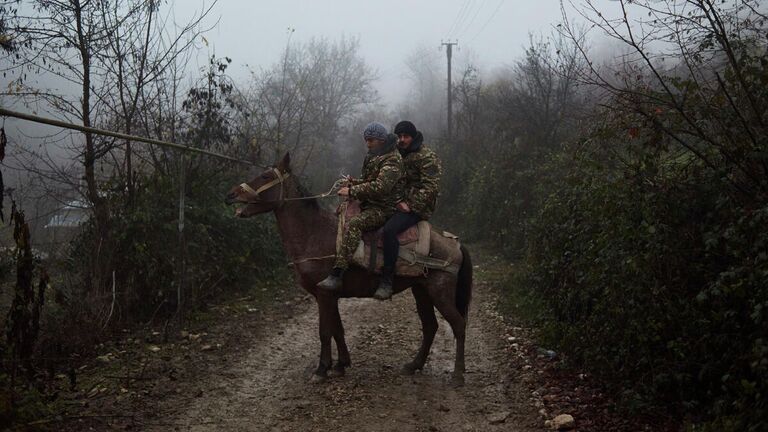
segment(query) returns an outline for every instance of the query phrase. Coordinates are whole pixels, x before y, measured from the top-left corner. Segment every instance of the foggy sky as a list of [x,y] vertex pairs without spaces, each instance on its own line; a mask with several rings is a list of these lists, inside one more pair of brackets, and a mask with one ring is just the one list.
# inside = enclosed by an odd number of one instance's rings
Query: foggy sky
[[[521,56],[531,34],[549,34],[561,17],[560,0],[388,0],[384,1],[338,0],[219,0],[208,20],[214,27],[206,36],[208,46],[203,45],[197,62],[204,63],[209,53],[233,58],[233,67],[228,71],[236,80],[247,79],[249,68],[267,67],[277,61],[289,40],[289,28],[294,29],[290,36],[290,43],[303,43],[314,37],[338,38],[343,35],[359,37],[363,57],[378,73],[379,79],[376,84],[385,103],[393,103],[403,98],[408,84],[404,82],[403,59],[417,50],[423,50],[424,55],[437,56],[445,63],[445,52],[438,50],[442,41],[458,41],[458,49],[454,55],[454,72],[469,61],[486,73],[512,63]],[[182,22],[209,2],[197,0],[185,0],[174,3],[176,18]],[[609,15],[615,15],[619,10],[615,1],[597,0],[597,4]]]
[[[324,37],[333,40],[345,35],[359,38],[361,55],[377,71],[378,79],[374,84],[380,93],[381,101],[390,108],[404,100],[411,85],[406,78],[404,59],[417,51],[433,58],[444,68],[445,52],[439,49],[441,41],[459,41],[454,56],[454,72],[458,73],[469,61],[484,74],[509,65],[520,59],[531,35],[549,35],[561,18],[560,0],[375,0],[219,0],[202,25],[211,28],[197,43],[190,68],[198,69],[206,63],[210,54],[232,57],[234,63],[227,71],[240,85],[247,86],[249,71],[267,68],[277,62],[288,43],[304,43],[315,37]],[[6,118],[5,124],[12,144],[19,142],[32,143],[60,130]],[[211,4],[211,0],[176,0],[170,2],[172,19],[184,24]],[[67,84],[43,75],[32,74],[26,83],[34,87],[64,90]],[[615,16],[621,11],[614,0],[594,0],[605,16]],[[10,108],[26,111],[35,111],[35,107],[13,104]],[[71,152],[53,146],[48,150],[62,156]],[[12,73],[6,78],[0,78],[0,85],[4,86],[16,76]],[[187,74],[190,82],[200,74],[190,70]],[[10,105],[10,98],[3,98],[0,103]],[[578,15],[572,11],[568,15],[578,21]],[[596,33],[589,39],[593,41],[600,36]],[[446,86],[444,77],[439,86]],[[42,110],[43,115],[53,116]]]

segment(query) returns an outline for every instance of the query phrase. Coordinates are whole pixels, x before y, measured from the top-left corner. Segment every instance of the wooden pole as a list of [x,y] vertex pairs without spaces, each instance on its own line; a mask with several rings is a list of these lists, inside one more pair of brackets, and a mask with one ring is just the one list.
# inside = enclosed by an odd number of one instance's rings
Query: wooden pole
[[185,287],[186,257],[185,220],[186,171],[186,164],[187,160],[186,155],[182,154],[179,159],[179,204],[178,227],[179,250],[178,259],[178,273],[177,296],[177,318],[180,326],[182,326],[184,321],[184,301],[186,300],[184,291]]

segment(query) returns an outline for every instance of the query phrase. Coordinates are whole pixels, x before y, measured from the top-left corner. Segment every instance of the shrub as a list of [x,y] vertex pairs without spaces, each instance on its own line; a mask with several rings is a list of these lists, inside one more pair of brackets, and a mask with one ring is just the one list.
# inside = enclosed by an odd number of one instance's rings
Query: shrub
[[[98,258],[111,260],[115,273],[119,313],[143,319],[151,318],[158,310],[168,312],[176,310],[177,292],[181,271],[184,275],[183,303],[188,307],[200,306],[217,294],[230,290],[243,288],[258,278],[271,277],[277,269],[282,268],[284,256],[272,222],[269,218],[235,219],[230,208],[223,203],[223,193],[230,186],[225,178],[217,182],[203,175],[189,185],[185,208],[184,242],[180,238],[178,227],[178,185],[168,177],[157,176],[151,178],[139,189],[134,204],[128,207],[118,202],[113,205],[112,228],[112,250],[91,249],[88,245],[99,244],[92,237],[96,232],[90,224],[75,243],[70,264],[77,274],[83,274],[87,262]],[[102,303],[110,303],[112,292],[88,293],[98,296]],[[184,268],[179,265],[183,255],[185,261]]]
[[768,425],[766,401],[768,356],[766,308],[768,301],[768,233],[764,228],[768,218],[768,204],[749,207],[723,187],[719,174],[693,163],[679,164],[655,151],[638,156],[632,166],[623,166],[615,160],[597,162],[595,154],[579,151],[560,161],[569,171],[560,189],[548,196],[538,217],[533,220],[524,275],[519,282],[530,288],[547,308],[549,334],[571,361],[595,371],[624,394],[629,405],[670,403],[680,410],[701,414],[701,422],[717,421],[712,430],[764,430]]

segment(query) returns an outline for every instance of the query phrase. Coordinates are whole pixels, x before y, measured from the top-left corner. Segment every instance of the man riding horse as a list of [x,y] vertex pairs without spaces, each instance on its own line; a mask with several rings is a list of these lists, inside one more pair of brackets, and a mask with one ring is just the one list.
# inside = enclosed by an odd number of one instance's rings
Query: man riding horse
[[[330,291],[335,291],[341,289],[343,272],[349,267],[349,259],[357,247],[363,232],[375,230],[382,226],[396,211],[397,204],[402,201],[405,178],[402,157],[395,144],[396,139],[394,135],[389,134],[385,126],[374,121],[364,128],[363,136],[368,148],[368,153],[364,161],[361,179],[351,179],[348,185],[340,189],[337,194],[361,201],[361,213],[350,219],[338,250],[334,266],[329,276],[319,283],[317,287]],[[392,297],[391,281],[388,295],[377,290],[374,296],[380,299]]]
[[349,229],[344,235],[331,276],[320,282],[319,287],[329,290],[339,290],[343,271],[348,267],[349,257],[357,247],[363,232],[376,229],[383,225],[382,236],[384,262],[378,288],[373,297],[380,300],[390,299],[393,294],[392,280],[399,251],[398,235],[421,220],[428,220],[435,208],[442,169],[437,155],[423,144],[423,136],[411,121],[402,121],[394,127],[397,138],[397,151],[394,145],[394,136],[386,133],[386,128],[378,123],[369,123],[363,134],[369,149],[363,168],[363,175],[361,179],[351,181],[350,185],[340,190],[338,194],[361,200],[362,213],[349,221]]
[[426,147],[423,143],[423,135],[411,121],[401,121],[395,126],[394,133],[398,137],[397,146],[403,160],[406,176],[404,199],[397,204],[397,210],[385,224],[382,231],[384,265],[382,269],[382,276],[376,298],[389,298],[393,295],[392,277],[400,246],[397,236],[404,231],[422,220],[428,220],[434,211],[439,191],[439,184],[442,171],[440,161],[434,151]]
[[[340,376],[352,364],[338,305],[339,298],[370,297],[379,283],[379,278],[363,267],[351,267],[344,272],[343,287],[327,291],[318,287],[319,282],[329,274],[341,276],[349,251],[337,260],[337,268],[332,270],[332,260],[337,258],[336,248],[339,217],[321,207],[317,202],[318,196],[309,196],[303,188],[298,177],[292,174],[290,154],[286,153],[275,165],[258,174],[249,181],[234,185],[226,195],[226,202],[236,206],[235,215],[240,219],[267,213],[274,213],[281,241],[296,275],[296,283],[313,296],[318,306],[320,350],[318,367],[312,376],[312,382],[323,382],[331,374]],[[423,369],[438,328],[437,311],[446,319],[456,339],[455,361],[451,382],[459,385],[464,382],[466,326],[472,294],[472,263],[468,250],[450,234],[440,230],[432,230],[429,236],[429,258],[444,262],[447,266],[416,274],[403,274],[393,281],[394,292],[410,290],[415,300],[422,331],[421,345],[412,360],[403,365],[402,372],[409,375]],[[413,199],[403,195],[403,158],[394,146],[394,136],[387,140],[386,127],[369,125],[363,137],[377,140],[368,142],[371,153],[367,157],[362,179],[355,181],[341,192],[366,203],[368,217],[375,216],[377,224],[368,224],[366,218],[361,220],[348,238],[355,237],[355,241],[347,240],[346,251],[359,243],[359,233],[385,223],[400,202],[405,202],[412,212],[424,217],[430,213],[434,203],[422,209]],[[332,344],[335,340],[338,351],[337,363],[333,363]],[[400,144],[406,149],[414,145],[410,145]]]

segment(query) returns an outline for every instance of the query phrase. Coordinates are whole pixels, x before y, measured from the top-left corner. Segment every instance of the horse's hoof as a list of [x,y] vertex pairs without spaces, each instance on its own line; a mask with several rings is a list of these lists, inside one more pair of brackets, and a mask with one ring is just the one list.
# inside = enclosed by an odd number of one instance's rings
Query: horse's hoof
[[451,385],[456,388],[457,387],[463,387],[465,384],[465,380],[463,374],[459,374],[453,373],[451,379]]
[[313,384],[321,384],[326,382],[327,380],[327,376],[317,375],[319,374],[313,374],[310,379],[310,383]]
[[343,377],[345,374],[345,369],[342,367],[335,367],[328,371],[328,377],[331,378]]
[[417,366],[412,363],[407,363],[402,367],[401,371],[402,375],[410,376],[415,374],[416,371],[421,369],[422,368]]

